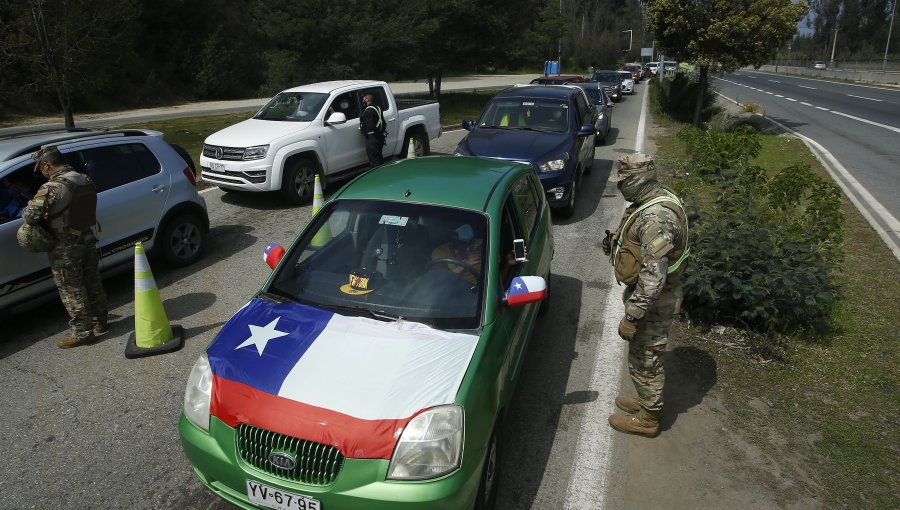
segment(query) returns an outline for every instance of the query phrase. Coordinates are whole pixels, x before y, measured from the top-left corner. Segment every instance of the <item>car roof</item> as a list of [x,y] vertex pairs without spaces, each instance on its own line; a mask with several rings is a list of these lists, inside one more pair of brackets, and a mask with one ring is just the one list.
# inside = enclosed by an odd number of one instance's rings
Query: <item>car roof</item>
[[376,86],[383,85],[385,82],[369,80],[338,80],[332,81],[306,84],[281,91],[284,92],[307,92],[330,93],[343,88],[369,86]]
[[364,173],[340,190],[332,199],[376,199],[456,207],[484,212],[494,191],[501,182],[527,171],[531,171],[531,167],[526,164],[503,160],[462,156],[430,156],[391,162]]
[[23,155],[31,153],[46,145],[62,145],[66,143],[82,140],[129,136],[145,136],[154,134],[157,132],[142,130],[126,130],[96,131],[85,129],[74,129],[69,131],[63,130],[26,131],[0,137],[0,161],[7,161]]
[[558,99],[568,97],[576,90],[572,87],[579,85],[576,83],[561,85],[533,85],[517,86],[509,88],[497,93],[495,97],[521,97],[544,98]]

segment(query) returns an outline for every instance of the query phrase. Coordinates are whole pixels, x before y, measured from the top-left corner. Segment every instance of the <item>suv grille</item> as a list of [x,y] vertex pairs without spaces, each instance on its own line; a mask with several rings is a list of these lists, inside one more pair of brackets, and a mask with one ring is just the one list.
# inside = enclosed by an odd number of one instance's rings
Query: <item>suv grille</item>
[[[335,480],[343,465],[344,457],[339,450],[331,446],[288,436],[245,424],[238,424],[238,451],[241,458],[250,465],[273,476],[291,481],[320,486],[331,484]],[[267,459],[273,450],[290,453],[297,460],[294,469],[287,470],[276,467]]]
[[204,144],[203,149],[203,155],[210,158],[220,160],[234,160],[238,161],[242,160],[245,148],[238,148],[218,146]]

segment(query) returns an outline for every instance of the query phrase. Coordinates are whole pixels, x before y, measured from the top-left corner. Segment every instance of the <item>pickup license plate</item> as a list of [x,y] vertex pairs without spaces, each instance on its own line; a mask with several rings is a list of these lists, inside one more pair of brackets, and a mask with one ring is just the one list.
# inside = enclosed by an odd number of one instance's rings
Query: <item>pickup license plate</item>
[[322,510],[321,504],[318,500],[267,486],[251,480],[246,480],[248,500],[252,503],[263,507],[278,510]]
[[221,163],[217,163],[211,162],[210,165],[210,169],[213,171],[225,172],[225,164]]

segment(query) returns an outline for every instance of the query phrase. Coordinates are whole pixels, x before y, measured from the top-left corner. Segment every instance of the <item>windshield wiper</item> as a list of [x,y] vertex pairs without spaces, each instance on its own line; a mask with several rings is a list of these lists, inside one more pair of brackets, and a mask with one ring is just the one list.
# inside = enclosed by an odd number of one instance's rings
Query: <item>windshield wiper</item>
[[348,312],[355,315],[367,315],[372,318],[380,320],[384,320],[395,321],[403,317],[386,314],[382,312],[376,312],[368,308],[356,306],[329,304],[317,304],[318,307],[329,310],[341,312]]

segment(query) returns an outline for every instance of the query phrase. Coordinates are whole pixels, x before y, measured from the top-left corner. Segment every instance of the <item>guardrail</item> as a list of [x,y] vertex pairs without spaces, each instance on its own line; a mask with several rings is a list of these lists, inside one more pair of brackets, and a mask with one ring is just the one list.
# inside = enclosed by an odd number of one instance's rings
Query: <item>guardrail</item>
[[816,70],[804,67],[763,65],[758,70],[781,74],[805,76],[872,83],[891,85],[900,85],[900,72],[892,71],[885,72],[868,70],[846,69],[836,69]]

